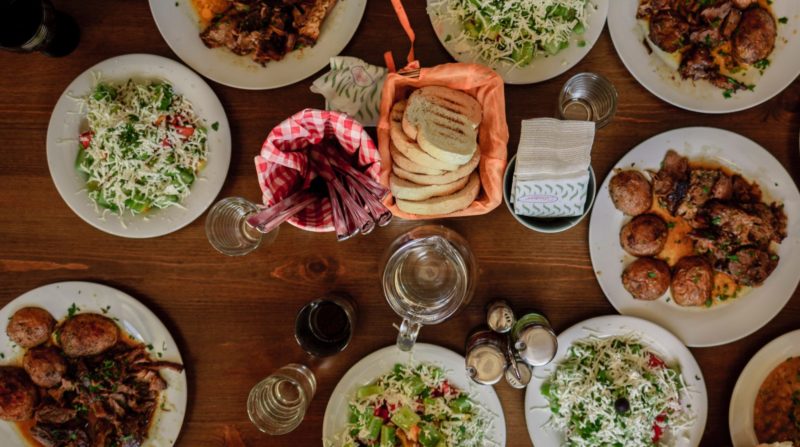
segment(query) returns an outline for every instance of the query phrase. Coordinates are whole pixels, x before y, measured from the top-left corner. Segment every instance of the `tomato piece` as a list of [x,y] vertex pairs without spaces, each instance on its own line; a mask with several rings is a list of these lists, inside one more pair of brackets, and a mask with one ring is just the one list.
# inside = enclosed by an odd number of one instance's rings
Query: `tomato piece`
[[649,353],[649,366],[653,368],[660,367],[665,367],[666,365],[664,361],[654,354],[653,353]]
[[183,137],[188,138],[192,136],[195,130],[195,128],[190,126],[183,126],[175,125],[174,127]]
[[663,428],[658,424],[665,420],[665,414],[660,414],[662,415],[657,416],[655,421],[653,425],[653,435],[652,440],[653,444],[658,444],[658,443],[663,435]]
[[79,137],[79,141],[81,145],[84,149],[88,148],[92,140],[93,136],[93,132],[91,131],[87,131],[82,133],[81,133]]

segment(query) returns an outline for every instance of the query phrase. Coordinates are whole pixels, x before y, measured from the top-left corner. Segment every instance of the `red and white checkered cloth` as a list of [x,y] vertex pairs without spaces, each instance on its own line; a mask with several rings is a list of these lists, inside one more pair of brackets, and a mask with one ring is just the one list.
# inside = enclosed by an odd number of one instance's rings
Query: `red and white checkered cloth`
[[[300,189],[308,187],[317,174],[310,170],[307,153],[308,148],[318,144],[327,138],[335,137],[339,142],[342,149],[349,155],[357,153],[357,163],[359,168],[377,181],[380,174],[380,155],[374,142],[359,123],[349,116],[340,112],[311,109],[305,109],[282,122],[270,132],[262,146],[260,155],[254,158],[259,182],[263,195],[263,203],[269,208]],[[334,231],[330,200],[326,197],[315,202],[288,220],[290,224],[305,230],[319,232]]]

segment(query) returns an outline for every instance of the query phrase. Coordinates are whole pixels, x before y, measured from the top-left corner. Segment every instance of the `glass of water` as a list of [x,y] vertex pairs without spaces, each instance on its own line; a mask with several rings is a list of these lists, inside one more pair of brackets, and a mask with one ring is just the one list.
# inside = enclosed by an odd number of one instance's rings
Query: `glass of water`
[[251,421],[259,430],[270,435],[281,435],[291,432],[299,426],[316,391],[316,379],[312,371],[306,366],[299,364],[290,364],[283,367],[253,387],[249,395],[247,405],[248,414]]
[[268,244],[273,242],[277,236],[278,228],[266,233],[262,233],[248,223],[246,218],[260,211],[257,205],[240,197],[230,197],[221,200],[212,206],[207,216],[205,225],[207,238],[213,247],[221,253],[231,256],[239,256],[247,254],[259,247],[263,243]]
[[454,231],[439,225],[427,225],[413,229],[397,238],[390,246],[384,258],[382,277],[383,290],[387,301],[394,311],[403,319],[397,341],[398,347],[404,351],[411,351],[422,326],[437,324],[443,322],[469,303],[474,292],[477,273],[477,264],[466,240]]
[[617,92],[612,83],[604,77],[594,73],[578,73],[570,79],[563,86],[559,97],[558,112],[558,118],[569,120],[594,121],[598,130],[610,123],[615,114],[617,105]]

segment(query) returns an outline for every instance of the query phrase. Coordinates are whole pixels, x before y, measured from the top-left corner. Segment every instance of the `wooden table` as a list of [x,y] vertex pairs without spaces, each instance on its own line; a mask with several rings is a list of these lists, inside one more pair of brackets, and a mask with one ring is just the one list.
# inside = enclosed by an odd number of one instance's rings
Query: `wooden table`
[[[163,320],[178,341],[189,372],[189,407],[179,446],[233,446],[238,433],[247,446],[319,446],[325,405],[339,378],[360,358],[394,342],[396,317],[384,301],[378,279],[380,255],[393,238],[418,224],[398,221],[370,235],[338,244],[331,234],[318,235],[283,226],[275,243],[245,257],[231,259],[215,252],[205,238],[203,217],[176,233],[152,240],[129,240],[105,234],[84,223],[61,200],[49,176],[45,153],[45,134],[52,107],[69,82],[91,65],[110,57],[130,53],[152,53],[175,58],[156,28],[144,0],[90,1],[56,1],[56,5],[77,18],[83,34],[79,49],[67,58],[53,59],[40,55],[0,54],[0,191],[0,306],[36,286],[67,280],[95,281],[116,287],[141,300]],[[517,307],[543,310],[558,331],[589,317],[615,313],[596,282],[588,251],[588,219],[564,234],[544,235],[525,230],[502,206],[486,216],[445,221],[470,241],[481,267],[476,297],[464,313],[442,325],[423,329],[420,340],[462,351],[467,331],[483,321],[483,306],[490,298],[505,297]],[[767,103],[745,112],[715,116],[687,112],[660,101],[636,82],[621,63],[605,30],[596,46],[582,62],[558,78],[536,85],[506,87],[507,107],[511,139],[508,152],[515,153],[521,119],[553,115],[560,86],[574,73],[591,70],[609,78],[621,94],[615,122],[598,132],[593,152],[593,166],[601,181],[623,153],[650,136],[683,126],[713,126],[736,131],[756,141],[775,155],[797,181],[800,176],[798,133],[800,126],[800,81]],[[292,86],[272,91],[248,92],[209,82],[226,108],[233,132],[233,153],[229,177],[219,197],[242,196],[256,201],[260,195],[252,160],[269,130],[290,114],[305,107],[323,107],[323,99],[309,91],[310,79]],[[747,338],[724,346],[692,350],[703,369],[709,393],[709,415],[703,445],[730,445],[727,420],[731,391],[743,366],[761,347],[779,335],[798,328],[800,297],[796,291],[791,302],[771,323]],[[250,386],[290,361],[311,363],[320,385],[303,424],[289,436],[271,437],[261,434],[248,421],[245,404]],[[359,322],[352,344],[345,352],[322,362],[310,362],[293,340],[293,320],[301,305],[333,288],[351,293],[359,304]],[[384,50],[393,50],[398,61],[405,57],[409,45],[387,0],[371,0],[359,30],[345,52],[379,65]],[[446,62],[450,59],[435,37],[420,0],[404,2],[417,33],[417,55],[425,66]],[[497,387],[506,412],[509,446],[530,446],[523,413],[523,393],[502,385]]]

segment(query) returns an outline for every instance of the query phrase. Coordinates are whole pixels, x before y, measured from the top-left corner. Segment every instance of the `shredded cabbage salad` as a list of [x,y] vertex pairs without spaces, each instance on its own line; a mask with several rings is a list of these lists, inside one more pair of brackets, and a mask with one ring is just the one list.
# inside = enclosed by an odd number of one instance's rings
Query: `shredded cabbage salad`
[[85,177],[89,196],[98,207],[121,215],[125,213],[140,214],[154,208],[160,209],[179,205],[190,193],[190,188],[208,159],[207,131],[190,104],[183,96],[174,92],[172,85],[166,82],[136,82],[129,79],[125,84],[98,83],[87,97],[81,99],[86,112],[89,130],[80,135],[76,167]]
[[[460,25],[460,33],[456,35],[447,35],[444,40],[448,42],[452,40],[453,47],[460,52],[470,52],[493,66],[498,63],[512,64],[520,68],[531,63],[534,58],[542,54],[553,55],[568,47],[571,36],[583,34],[586,29],[588,17],[590,13],[588,0],[437,0],[430,3],[429,12],[436,20],[453,21]],[[577,44],[582,47],[586,43],[581,40]]]
[[678,366],[669,366],[657,355],[647,349],[632,335],[602,338],[591,337],[574,343],[569,349],[566,357],[542,387],[541,392],[549,401],[551,417],[547,425],[564,434],[566,446],[599,446],[632,447],[673,446],[677,439],[688,431],[694,419],[691,405],[683,406],[682,400],[686,392],[686,386]]
[[412,366],[397,364],[393,369],[370,384],[359,388],[349,404],[349,421],[346,431],[335,442],[327,441],[325,445],[341,447],[360,447],[364,446],[395,447],[412,445],[422,447],[483,447],[492,443],[486,436],[492,425],[486,414],[486,410],[448,382],[441,368],[427,364]]

